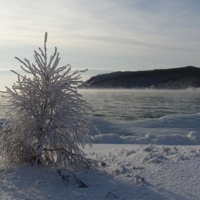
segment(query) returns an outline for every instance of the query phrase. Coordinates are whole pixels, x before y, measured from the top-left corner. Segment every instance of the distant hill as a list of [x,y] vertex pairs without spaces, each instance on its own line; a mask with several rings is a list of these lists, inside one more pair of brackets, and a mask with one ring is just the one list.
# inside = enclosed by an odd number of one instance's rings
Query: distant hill
[[159,69],[144,71],[127,71],[123,72],[119,71],[106,74],[97,75],[92,77],[81,85],[80,84],[79,88],[128,88],[144,89],[144,88],[167,89],[177,89],[196,88],[200,88],[200,68],[191,66],[187,66],[185,67],[176,68],[168,69]]

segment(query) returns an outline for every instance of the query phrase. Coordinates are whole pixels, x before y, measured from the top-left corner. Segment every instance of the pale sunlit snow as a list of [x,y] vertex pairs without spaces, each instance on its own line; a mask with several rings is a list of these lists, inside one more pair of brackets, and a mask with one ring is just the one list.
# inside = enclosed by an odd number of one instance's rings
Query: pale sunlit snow
[[[199,199],[200,193],[200,182],[199,178],[200,170],[200,114],[186,115],[170,116],[152,120],[146,120],[119,124],[115,123],[100,121],[95,121],[96,124],[101,124],[106,133],[97,135],[92,139],[93,147],[88,146],[84,149],[86,156],[98,160],[99,165],[93,170],[87,170],[73,171],[75,175],[89,187],[81,189],[74,179],[69,179],[69,182],[63,181],[55,170],[46,168],[41,166],[33,167],[25,164],[14,167],[16,168],[9,169],[1,163],[0,174],[1,178],[0,185],[0,199],[53,199],[57,200],[68,199],[72,200],[79,199],[85,200],[106,199],[115,199],[132,200],[137,199],[148,200],[152,199],[163,200],[173,199],[180,200],[194,200]],[[122,136],[126,131],[128,136]]]

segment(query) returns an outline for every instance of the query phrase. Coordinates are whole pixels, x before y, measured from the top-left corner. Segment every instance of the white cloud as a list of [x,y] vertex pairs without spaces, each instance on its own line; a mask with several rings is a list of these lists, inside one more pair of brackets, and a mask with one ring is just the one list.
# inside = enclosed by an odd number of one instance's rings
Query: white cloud
[[17,0],[1,0],[0,3],[1,10],[0,15],[0,22],[1,26],[0,33],[0,68],[16,68],[20,65],[12,58],[15,56],[22,58],[26,57],[33,63],[33,50],[43,46],[44,32],[49,32],[48,43],[48,52],[53,52],[54,46],[57,46],[61,56],[61,65],[69,63],[76,68],[102,69],[117,70],[132,70],[154,68],[176,67],[190,64],[200,66],[199,50],[200,42],[199,38],[200,26],[200,18],[199,7],[200,3],[184,0],[180,1],[166,0],[161,1],[157,0],[148,1],[144,0],[93,0],[59,0],[55,1],[51,0],[37,0],[33,1]]

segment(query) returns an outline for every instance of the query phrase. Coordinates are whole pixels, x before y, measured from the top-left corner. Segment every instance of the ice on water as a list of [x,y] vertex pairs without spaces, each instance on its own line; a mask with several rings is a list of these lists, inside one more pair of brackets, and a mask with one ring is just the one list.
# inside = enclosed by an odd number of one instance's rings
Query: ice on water
[[[80,92],[92,107],[96,111],[89,116],[94,123],[99,129],[101,133],[90,138],[92,143],[123,144],[146,144],[181,145],[200,145],[200,92],[197,90],[175,91],[147,91],[117,90],[81,90]],[[3,119],[5,110],[2,107],[0,114],[2,118],[0,122],[1,127],[5,119]],[[149,116],[145,114],[149,112]]]
[[119,143],[126,144],[143,144],[178,145],[195,145],[200,144],[200,113],[195,114],[181,115],[174,115],[158,118],[160,119],[151,119],[122,123],[117,123],[105,121],[101,119],[95,119],[94,122],[101,130],[102,135],[95,135],[91,142],[98,143],[111,143],[116,144],[114,143],[121,144]]

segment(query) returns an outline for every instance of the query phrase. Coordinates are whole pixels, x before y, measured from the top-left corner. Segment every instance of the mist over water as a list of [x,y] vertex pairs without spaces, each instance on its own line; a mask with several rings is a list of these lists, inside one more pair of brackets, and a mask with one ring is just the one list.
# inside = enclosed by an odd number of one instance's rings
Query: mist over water
[[126,90],[79,90],[79,93],[83,95],[83,99],[85,99],[93,108],[94,112],[90,112],[90,116],[95,117],[101,118],[112,122],[116,122],[131,121],[147,119],[157,119],[164,116],[182,114],[194,114],[200,112],[200,90],[195,90],[191,89],[185,90]]
[[[138,120],[151,119],[157,119],[164,116],[182,114],[193,114],[200,113],[200,90],[195,90],[191,89],[185,90],[128,90],[124,89],[120,90],[107,90],[95,89],[91,90],[77,90],[82,96],[83,99],[87,101],[89,105],[93,108],[94,112],[90,111],[89,116],[92,117],[99,118],[107,121],[114,122],[134,121]],[[7,99],[0,96],[0,118],[5,118],[5,114],[6,110],[3,106],[7,104]]]
[[[192,89],[184,90],[126,90],[79,90],[78,92],[83,95],[81,97],[87,101],[89,105],[93,107],[94,112],[90,112],[89,116],[94,124],[99,129],[99,133],[90,132],[93,135],[97,134],[92,142],[97,143],[120,143],[143,144],[168,144],[172,145],[176,144],[189,145],[200,144],[200,90],[194,90]],[[6,109],[4,107],[7,103],[7,99],[0,97],[0,128],[4,121]]]

